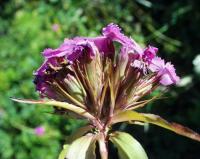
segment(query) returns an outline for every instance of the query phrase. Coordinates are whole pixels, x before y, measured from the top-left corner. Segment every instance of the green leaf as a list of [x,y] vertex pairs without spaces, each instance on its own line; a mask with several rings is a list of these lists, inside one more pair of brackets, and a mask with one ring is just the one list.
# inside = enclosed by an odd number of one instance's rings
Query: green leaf
[[32,104],[36,104],[51,105],[57,107],[66,109],[78,114],[82,116],[92,120],[96,118],[93,116],[84,109],[72,104],[66,103],[68,102],[63,102],[52,100],[38,100],[24,99],[20,99],[10,98],[14,101],[22,103]]
[[[88,126],[80,127],[75,133],[71,133],[73,134],[69,136],[67,142],[69,144],[65,144],[63,147],[63,149],[60,154],[58,159],[67,159],[65,158],[69,149],[71,143],[72,145],[73,141],[74,141],[82,136],[91,129],[91,126],[90,125],[86,125]],[[88,159],[91,159],[89,158],[93,159],[93,158],[95,159],[96,157],[95,151],[96,145],[95,146],[96,141],[93,141],[90,145],[86,154],[87,157],[88,155]]]
[[65,157],[68,151],[70,145],[66,144],[67,145],[63,145],[63,149],[60,154],[58,158],[59,159],[65,159]]
[[92,127],[89,125],[85,126],[79,128],[73,133],[71,133],[73,134],[69,136],[67,140],[67,143],[71,144],[73,141],[79,138],[89,131],[89,129],[90,131]]
[[159,116],[152,114],[139,113],[135,111],[126,111],[119,113],[113,116],[111,123],[113,124],[116,123],[127,121],[139,121],[153,124],[164,128],[172,131],[180,135],[182,135],[195,140],[200,141],[200,135],[192,130],[179,124],[175,123],[170,123],[167,121],[163,119]]
[[89,157],[93,156],[94,159],[95,155],[94,152],[95,154],[95,148],[96,136],[95,136],[92,134],[88,134],[84,136],[80,138],[79,138],[73,142],[70,146],[68,150],[68,152],[66,156],[67,159],[92,159]]
[[117,148],[120,159],[148,159],[146,153],[143,148],[137,140],[133,138],[130,134],[123,132],[116,132],[112,134],[111,133],[110,139]]
[[89,146],[87,153],[86,154],[86,159],[96,159],[96,155],[95,151],[96,147],[96,140],[94,141],[90,144],[90,148]]

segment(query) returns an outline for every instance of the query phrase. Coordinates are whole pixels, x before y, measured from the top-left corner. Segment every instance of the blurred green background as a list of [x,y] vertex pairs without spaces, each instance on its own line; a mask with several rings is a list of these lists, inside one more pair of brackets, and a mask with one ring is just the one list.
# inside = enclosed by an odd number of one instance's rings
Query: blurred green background
[[[55,48],[62,42],[64,38],[69,38],[75,36],[95,36],[101,33],[101,28],[111,22],[119,24],[127,35],[131,35],[136,41],[142,44],[152,44],[159,47],[159,55],[175,64],[178,73],[181,77],[181,83],[177,86],[171,87],[169,91],[165,94],[168,98],[150,104],[142,111],[158,114],[170,121],[175,121],[191,128],[200,133],[200,43],[200,0],[183,0],[179,1],[169,0],[114,0],[110,1],[102,0],[34,0],[30,1],[26,0],[0,0],[0,159],[56,159],[67,136],[83,124],[81,122],[50,114],[51,110],[31,105],[13,103],[8,97],[32,98],[39,99],[38,95],[35,91],[32,74],[41,64],[43,60],[41,53],[44,48],[49,47]],[[115,127],[128,132],[135,136],[145,148],[150,159],[200,159],[200,143],[191,140],[168,131],[161,128],[152,126],[143,128],[143,127],[123,124]],[[34,128],[38,126],[42,126],[46,129],[44,135],[38,137],[34,132]],[[110,151],[113,155],[109,158],[116,158],[116,150],[112,148]]]

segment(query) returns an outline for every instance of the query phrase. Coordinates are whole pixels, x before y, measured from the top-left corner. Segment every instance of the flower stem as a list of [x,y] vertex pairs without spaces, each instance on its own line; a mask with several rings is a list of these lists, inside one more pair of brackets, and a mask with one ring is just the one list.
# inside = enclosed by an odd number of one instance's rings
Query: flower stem
[[99,142],[99,147],[100,151],[101,159],[108,159],[108,151],[106,138],[105,134],[101,133],[99,137],[98,144]]

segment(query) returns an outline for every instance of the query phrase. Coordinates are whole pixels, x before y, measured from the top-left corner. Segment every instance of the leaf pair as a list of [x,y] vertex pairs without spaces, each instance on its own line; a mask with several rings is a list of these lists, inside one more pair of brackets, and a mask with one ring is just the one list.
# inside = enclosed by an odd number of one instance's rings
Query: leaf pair
[[[141,145],[132,137],[128,134],[123,132],[115,132],[109,135],[107,132],[87,133],[92,129],[89,125],[78,130],[78,133],[74,134],[70,139],[69,144],[65,145],[64,148],[59,157],[59,159],[96,159],[95,151],[96,147],[96,143],[98,140],[100,150],[101,158],[104,159],[108,159],[107,138],[117,147],[120,159],[147,159],[147,155]],[[135,111],[129,110],[124,111],[116,111],[112,117],[110,121],[108,127],[116,123],[130,121],[148,123],[154,124],[164,128],[172,131],[176,133],[190,138],[195,140],[200,141],[200,135],[196,133],[190,129],[175,123],[170,123],[163,119],[159,116],[152,114],[139,113]],[[12,100],[23,103],[33,104],[37,104],[52,105],[56,107],[65,109],[73,112],[92,121],[96,121],[96,118],[85,109],[75,105],[64,102],[55,101],[53,100],[30,100],[12,99]]]
[[[87,134],[86,136],[81,137],[77,139],[70,145],[65,145],[64,144],[63,149],[60,154],[58,159],[96,159],[95,148],[96,148],[95,143],[96,145],[96,140],[95,140],[97,136],[91,134]],[[131,136],[130,134],[123,132],[115,132],[110,135],[110,141],[115,145],[118,150],[118,152],[120,159],[148,159],[148,158],[144,150],[138,141]],[[101,154],[103,159],[108,159],[108,158],[107,154]],[[99,141],[99,145],[101,146],[101,144]],[[102,150],[101,153],[103,153]]]
[[[70,136],[67,142],[69,144],[64,145],[63,148],[63,149],[60,154],[58,159],[96,159],[96,153],[95,155],[96,145],[98,140],[101,158],[102,159],[108,159],[108,156],[106,142],[103,134],[101,133],[92,133],[88,132],[91,131],[91,127],[90,126],[86,126],[80,128],[74,133]],[[88,133],[85,135],[83,134]]]

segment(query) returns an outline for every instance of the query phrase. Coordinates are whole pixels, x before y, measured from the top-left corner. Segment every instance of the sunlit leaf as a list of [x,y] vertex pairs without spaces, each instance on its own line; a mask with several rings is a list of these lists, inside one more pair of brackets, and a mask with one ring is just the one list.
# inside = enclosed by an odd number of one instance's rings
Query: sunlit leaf
[[[58,159],[67,159],[65,158],[69,149],[71,143],[82,136],[91,129],[91,126],[87,125],[89,126],[80,127],[76,132],[69,136],[67,142],[69,144],[64,145],[63,148],[63,149],[60,154]],[[96,145],[95,146],[96,142],[97,141],[93,141],[90,145],[87,151],[86,155],[86,159],[88,158],[88,159],[92,158],[90,159],[95,159],[96,157],[95,151]]]
[[59,155],[58,159],[65,159],[65,157],[68,151],[70,145],[66,144],[67,145],[63,145],[63,149]]
[[96,137],[92,134],[88,134],[84,136],[80,138],[79,138],[72,143],[69,148],[68,151],[66,158],[69,159],[92,159],[88,157],[93,156],[94,158],[94,152],[95,146],[92,144],[95,144],[95,141]]
[[148,159],[148,158],[143,148],[137,140],[133,138],[130,134],[123,132],[116,132],[112,134],[111,133],[110,139],[114,144],[117,148],[120,159]]
[[140,121],[148,123],[154,124],[172,131],[176,133],[190,138],[195,140],[200,141],[200,135],[192,130],[179,124],[175,123],[171,123],[163,119],[159,116],[152,114],[139,113],[135,111],[126,111],[119,113],[113,116],[112,123],[112,124],[127,121]]
[[36,104],[51,105],[59,108],[63,108],[71,111],[76,113],[89,119],[94,119],[94,117],[89,113],[85,110],[84,109],[72,104],[66,103],[68,102],[63,102],[52,100],[38,100],[24,99],[20,99],[10,98],[14,101],[22,103],[32,104]]
[[95,151],[96,147],[96,141],[97,140],[93,141],[90,145],[86,154],[86,159],[96,159],[96,155]]
[[89,129],[90,131],[92,127],[90,125],[86,125],[88,126],[81,127],[78,129],[73,133],[71,133],[73,134],[69,136],[67,140],[67,143],[71,144],[73,141],[79,138],[89,131]]

